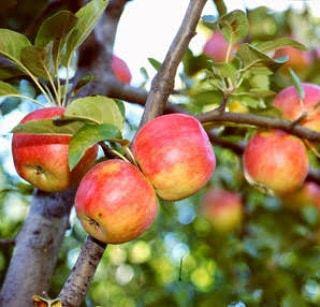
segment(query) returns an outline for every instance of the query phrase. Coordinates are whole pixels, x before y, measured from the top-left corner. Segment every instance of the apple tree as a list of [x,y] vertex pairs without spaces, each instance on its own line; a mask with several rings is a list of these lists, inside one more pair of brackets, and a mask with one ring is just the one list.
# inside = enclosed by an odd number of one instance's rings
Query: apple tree
[[[132,74],[127,64],[112,51],[119,21],[128,0],[40,1],[37,8],[29,1],[10,1],[0,4],[0,109],[2,123],[12,122],[16,113],[26,115],[7,134],[1,135],[4,150],[0,152],[0,213],[0,274],[2,283],[0,306],[225,306],[316,306],[320,304],[319,227],[320,189],[319,163],[320,119],[319,105],[320,99],[319,71],[320,67],[318,21],[307,7],[301,13],[291,9],[276,13],[266,7],[229,11],[223,1],[190,0],[182,21],[164,59],[148,59],[156,74],[151,81],[145,68],[140,69],[146,81],[140,86],[131,85]],[[207,37],[199,53],[192,49],[190,42],[196,34]],[[202,11],[207,2],[211,4],[212,15],[203,15]],[[14,163],[14,175],[7,166],[8,159]],[[10,143],[10,155],[5,155]]]

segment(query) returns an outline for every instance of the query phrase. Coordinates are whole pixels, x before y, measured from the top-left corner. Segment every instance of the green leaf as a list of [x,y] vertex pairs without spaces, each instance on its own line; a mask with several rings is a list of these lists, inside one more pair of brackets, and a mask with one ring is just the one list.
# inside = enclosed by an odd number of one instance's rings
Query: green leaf
[[92,96],[78,99],[73,101],[66,109],[64,116],[66,118],[79,118],[83,119],[88,120],[97,124],[109,124],[113,125],[117,127],[121,130],[124,124],[124,120],[118,107],[116,102],[109,98],[102,96]]
[[198,72],[203,69],[209,69],[210,67],[210,63],[205,55],[201,54],[198,56],[194,56],[191,50],[189,49],[188,49],[183,58],[184,72],[185,70],[186,75],[191,76],[195,75]]
[[148,58],[149,63],[151,64],[153,68],[157,71],[159,70],[161,66],[161,62],[160,62],[157,60],[153,58]]
[[24,48],[21,56],[21,60],[22,62],[35,76],[40,77],[46,80],[50,79],[50,75],[52,79],[53,77],[53,65],[52,61],[50,64],[50,56],[49,52],[45,48],[32,46],[31,46]]
[[282,38],[273,39],[275,40],[266,41],[256,44],[255,47],[261,51],[264,52],[270,51],[281,47],[285,47],[288,46],[296,48],[296,49],[305,50],[307,49],[306,46],[296,41],[286,37],[280,37]]
[[0,111],[3,116],[7,114],[8,114],[14,110],[21,104],[22,100],[18,98],[12,97],[10,97],[1,102],[0,107]]
[[35,45],[39,47],[45,47],[51,42],[53,42],[52,49],[52,54],[53,60],[55,64],[55,68],[59,68],[58,67],[60,63],[60,58],[67,36],[72,29],[75,24],[77,19],[75,15],[68,11],[63,10],[48,18],[42,23],[38,31],[35,41]]
[[212,67],[214,71],[215,75],[218,75],[223,78],[228,78],[234,81],[237,79],[237,70],[232,64],[228,63],[213,63],[213,65]]
[[73,28],[70,32],[67,39],[66,48],[66,53],[63,58],[63,63],[67,66],[69,65],[73,52],[78,48],[89,35],[102,15],[108,3],[108,0],[93,0],[80,9],[75,15],[78,18]]
[[71,120],[47,119],[41,120],[33,120],[26,123],[17,125],[12,131],[14,133],[42,134],[50,134],[50,135],[54,134],[73,135],[84,125],[84,121]]
[[52,41],[59,41],[66,37],[75,24],[77,19],[76,16],[69,11],[63,10],[44,20],[39,29],[35,41],[35,45],[39,47],[44,47]]
[[243,11],[239,10],[236,10],[224,16],[218,20],[218,26],[226,38],[230,43],[233,43],[239,41],[247,36],[249,28],[247,16],[246,15]]
[[114,126],[109,124],[105,124],[97,125],[87,124],[80,129],[72,138],[69,147],[69,153],[68,158],[70,170],[72,170],[78,163],[84,155],[87,149],[101,141],[107,140],[111,140],[117,138],[121,138],[121,134],[118,128]]
[[10,84],[2,81],[0,81],[0,96],[4,96],[17,95],[19,94],[19,91],[14,87]]
[[265,66],[272,70],[273,71],[277,70],[281,65],[287,61],[287,58],[282,58],[274,59],[265,54],[256,48],[256,47],[246,43],[242,44],[241,44],[238,50],[237,54],[241,61],[243,65],[245,70],[253,68],[257,66]]
[[305,98],[305,94],[304,89],[301,83],[301,81],[297,74],[290,68],[289,71],[290,75],[294,85],[295,89],[296,89],[299,96],[299,98],[303,100]]
[[0,29],[0,54],[1,54],[11,60],[11,61],[18,62],[20,61],[21,55],[22,50],[26,47],[31,46],[30,42],[26,36],[17,32],[6,29]]

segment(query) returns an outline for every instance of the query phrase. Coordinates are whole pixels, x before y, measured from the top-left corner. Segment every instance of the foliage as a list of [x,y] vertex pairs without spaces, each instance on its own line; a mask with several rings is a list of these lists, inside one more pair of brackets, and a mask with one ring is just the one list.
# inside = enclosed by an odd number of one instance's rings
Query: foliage
[[[217,169],[208,186],[192,197],[175,203],[161,202],[160,215],[151,230],[135,241],[117,246],[109,246],[99,267],[86,299],[86,306],[293,306],[318,306],[320,302],[319,228],[320,224],[319,213],[312,205],[295,209],[289,206],[281,199],[265,193],[246,183],[241,166],[241,157],[229,150],[215,146]],[[128,143],[121,141],[122,134],[126,137],[132,135],[136,130],[134,116],[124,119],[123,105],[108,98],[96,96],[73,100],[72,93],[70,98],[68,84],[63,87],[57,71],[62,67],[68,67],[74,52],[93,28],[107,1],[97,0],[75,14],[64,10],[57,13],[42,23],[32,45],[28,38],[17,32],[1,29],[0,53],[16,65],[14,69],[0,66],[0,95],[5,97],[0,104],[2,115],[8,117],[15,112],[28,112],[32,106],[24,102],[28,98],[39,103],[53,101],[67,106],[63,117],[51,120],[34,121],[17,127],[12,131],[55,134],[67,134],[72,136],[69,158],[70,169],[74,167],[88,147],[102,141],[122,152]],[[191,49],[185,55],[180,76],[182,85],[178,92],[178,101],[190,112],[196,114],[211,110],[219,105],[223,96],[228,94],[227,110],[231,103],[236,101],[251,113],[279,116],[270,103],[276,92],[289,85],[294,85],[302,96],[300,81],[319,83],[320,58],[314,57],[312,65],[301,72],[283,73],[280,68],[287,58],[273,59],[272,54],[277,47],[290,46],[303,50],[315,47],[320,41],[319,35],[313,31],[320,23],[307,12],[298,13],[290,10],[276,14],[265,7],[260,7],[246,13],[238,11],[231,12],[219,19],[215,16],[206,16],[202,24],[209,29],[220,29],[230,44],[237,44],[237,53],[234,59],[226,63],[215,63],[202,54],[196,56]],[[212,186],[217,186],[240,193],[245,203],[245,218],[241,230],[225,234],[216,233],[199,212],[199,205],[202,195]],[[26,214],[32,188],[10,173],[10,168],[0,167],[0,238],[11,238],[16,235]],[[59,258],[58,265],[52,280],[51,297],[55,297],[65,280],[80,250],[85,234],[78,221],[73,217],[71,221],[71,230],[67,232]],[[221,138],[234,142],[247,140],[255,128],[226,124],[215,128]],[[0,274],[2,281],[12,252],[12,248],[0,247]],[[21,75],[29,74],[34,83],[33,92],[29,93],[21,89]],[[318,160],[311,152],[310,159],[313,167],[320,168]],[[158,71],[160,62],[150,57],[149,62]],[[288,37],[299,33],[299,42]],[[8,136],[1,136],[1,142],[8,144]],[[5,162],[7,158],[0,150],[1,161]],[[18,95],[24,100],[7,100]],[[17,18],[17,24],[24,25],[23,18]],[[301,37],[300,33],[311,33],[311,37]],[[125,103],[125,109],[130,107]]]

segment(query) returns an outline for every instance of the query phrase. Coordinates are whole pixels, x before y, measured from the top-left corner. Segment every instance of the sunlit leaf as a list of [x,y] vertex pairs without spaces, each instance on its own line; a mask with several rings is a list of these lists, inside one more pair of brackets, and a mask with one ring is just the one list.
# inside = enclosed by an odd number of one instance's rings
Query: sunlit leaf
[[102,96],[92,96],[78,99],[73,101],[66,109],[64,116],[66,118],[80,118],[88,120],[98,124],[109,124],[113,125],[117,127],[121,130],[124,124],[124,120],[118,107],[116,102],[109,98]]
[[273,40],[261,42],[262,43],[255,44],[255,47],[261,51],[264,52],[283,47],[288,47],[286,46],[294,47],[294,48],[302,50],[306,50],[306,47],[302,44],[292,39],[286,37],[282,37]]
[[6,96],[15,95],[19,94],[19,91],[14,87],[10,84],[2,81],[0,81],[0,96]]

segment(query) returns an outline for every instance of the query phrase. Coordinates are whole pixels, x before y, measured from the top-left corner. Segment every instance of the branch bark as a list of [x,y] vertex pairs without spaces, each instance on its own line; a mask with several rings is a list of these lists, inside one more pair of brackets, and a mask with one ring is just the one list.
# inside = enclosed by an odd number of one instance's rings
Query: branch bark
[[311,130],[300,125],[294,125],[294,123],[290,121],[273,117],[269,117],[261,116],[253,114],[244,114],[227,112],[223,113],[218,112],[214,110],[213,111],[202,114],[196,117],[203,123],[220,122],[250,125],[256,126],[269,129],[280,129],[304,139],[315,142],[320,142],[320,133],[313,130]]
[[106,247],[106,245],[102,243],[97,241],[89,235],[81,250],[80,255],[77,260],[75,265],[64,286],[59,296],[62,302],[63,306],[73,307],[80,306],[83,299],[86,294],[91,280],[102,257]]
[[74,191],[73,189],[63,193],[45,193],[37,190],[33,195],[29,213],[19,234],[15,240],[15,249],[6,276],[0,296],[0,306],[21,307],[25,307],[32,306],[32,296],[48,290],[51,277],[57,260],[59,248],[62,242],[64,235],[69,223],[69,216],[70,210],[73,204]]

